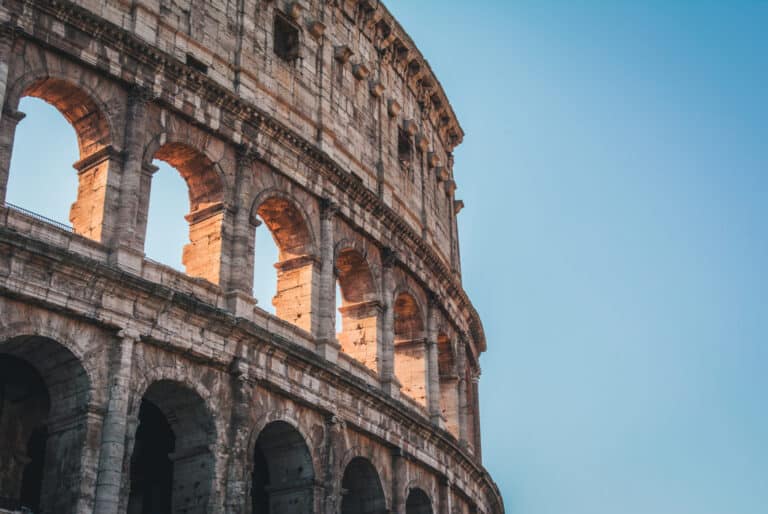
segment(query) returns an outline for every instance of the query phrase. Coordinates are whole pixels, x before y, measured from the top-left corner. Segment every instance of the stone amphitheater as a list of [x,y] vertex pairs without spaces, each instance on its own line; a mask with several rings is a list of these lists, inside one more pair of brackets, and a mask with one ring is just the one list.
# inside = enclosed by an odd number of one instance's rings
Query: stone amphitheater
[[[504,514],[502,496],[481,462],[478,396],[479,356],[487,348],[481,321],[462,287],[456,217],[464,204],[455,197],[452,153],[464,134],[438,80],[408,35],[379,0],[3,0],[0,4],[0,482],[0,512],[132,514],[201,513],[344,514]],[[73,166],[79,184],[66,226],[5,202],[13,145],[23,97],[40,98],[55,107],[76,130],[80,158]],[[145,240],[155,159],[176,168],[189,189],[188,242],[183,249],[184,273],[145,258]],[[270,233],[279,250],[273,316],[252,298],[256,232]]]

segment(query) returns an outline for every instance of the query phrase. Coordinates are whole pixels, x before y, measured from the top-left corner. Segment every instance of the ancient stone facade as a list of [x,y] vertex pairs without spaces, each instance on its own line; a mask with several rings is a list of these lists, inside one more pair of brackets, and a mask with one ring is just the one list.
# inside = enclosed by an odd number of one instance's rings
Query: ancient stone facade
[[[481,322],[462,288],[455,216],[464,204],[455,199],[452,151],[464,136],[439,83],[412,41],[378,0],[358,0],[3,0],[0,10],[0,362],[0,510],[27,507],[40,513],[144,513],[503,514],[501,495],[481,463],[478,400],[479,354],[486,348]],[[41,98],[59,110],[76,130],[81,158],[74,165],[80,183],[67,230],[4,202],[21,97]],[[183,251],[184,274],[143,257],[155,158],[167,162],[181,174],[189,191],[189,241]],[[276,317],[259,308],[252,296],[255,231],[269,231],[278,246]],[[336,315],[342,316],[342,332],[336,333]],[[336,313],[336,284],[343,298]]]

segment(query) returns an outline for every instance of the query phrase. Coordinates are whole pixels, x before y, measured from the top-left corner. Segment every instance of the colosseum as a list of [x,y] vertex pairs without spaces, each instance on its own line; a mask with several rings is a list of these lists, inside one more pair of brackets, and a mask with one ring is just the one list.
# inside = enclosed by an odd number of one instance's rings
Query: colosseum
[[[482,464],[478,400],[479,357],[486,347],[482,324],[462,286],[456,217],[464,203],[456,198],[452,154],[464,135],[437,77],[407,34],[379,0],[3,0],[0,4],[0,484],[0,512],[132,514],[201,513],[344,514],[504,514],[502,496]],[[73,166],[79,183],[66,226],[5,201],[22,98],[35,97],[53,105],[75,129],[80,159]],[[185,181],[189,200],[183,273],[145,257],[145,243],[155,159],[174,167]],[[279,249],[273,316],[253,298],[256,233],[270,233]]]

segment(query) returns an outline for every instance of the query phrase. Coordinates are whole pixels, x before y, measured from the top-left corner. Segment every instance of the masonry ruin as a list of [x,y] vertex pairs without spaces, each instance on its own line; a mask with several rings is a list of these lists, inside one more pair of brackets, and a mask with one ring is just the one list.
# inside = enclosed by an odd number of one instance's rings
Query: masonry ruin
[[[462,287],[456,216],[464,204],[456,198],[452,153],[464,136],[440,83],[410,38],[379,0],[5,0],[0,7],[0,487],[0,512],[135,514],[177,513],[278,514],[504,514],[500,492],[482,465],[478,401],[479,358],[486,346],[482,323]],[[16,128],[25,118],[18,105],[23,97],[36,97],[56,107],[77,133],[79,159],[73,166],[79,184],[66,227],[5,201]],[[189,200],[183,273],[144,257],[155,160],[167,162],[185,181]],[[269,234],[279,249],[272,316],[252,297],[256,232]],[[43,170],[13,170],[42,176]]]

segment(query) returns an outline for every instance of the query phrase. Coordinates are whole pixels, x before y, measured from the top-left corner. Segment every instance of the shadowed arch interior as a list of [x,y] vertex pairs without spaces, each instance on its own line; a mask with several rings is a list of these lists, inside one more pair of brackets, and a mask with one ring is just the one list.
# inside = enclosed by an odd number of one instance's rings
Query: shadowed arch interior
[[215,430],[211,416],[202,398],[190,388],[180,383],[168,380],[162,380],[152,384],[143,396],[139,411],[139,424],[136,431],[134,450],[131,458],[128,512],[132,514],[153,514],[157,512],[200,514],[207,513],[214,473],[214,460],[211,448],[215,440]]
[[416,488],[411,490],[406,501],[406,514],[432,514],[432,506],[428,495],[421,489]]
[[302,435],[290,424],[279,420],[266,426],[259,435],[254,450],[254,466],[252,474],[251,499],[254,514],[301,514],[314,511],[314,501],[315,474],[311,454]]
[[367,261],[361,253],[353,248],[343,248],[337,254],[335,265],[339,289],[341,296],[341,305],[339,310],[342,320],[341,331],[337,336],[343,351],[356,359],[374,372],[378,371],[377,328],[377,322],[380,305],[376,300],[377,295],[373,277]]
[[346,467],[342,481],[342,499],[341,514],[384,514],[386,510],[386,502],[379,475],[369,460],[361,457],[356,457]]
[[[169,142],[157,149],[153,157],[168,164],[179,173],[186,183],[189,197],[190,211],[185,217],[189,227],[189,243],[183,247],[182,262],[188,275],[202,278],[219,285],[221,278],[222,254],[224,249],[222,235],[226,212],[224,208],[224,192],[225,184],[214,163],[201,151],[189,145],[176,142]],[[141,212],[147,213],[149,209],[149,201],[156,201],[149,193],[151,176],[155,170],[144,174],[141,199],[147,204],[142,206]]]
[[78,358],[58,342],[39,336],[19,336],[0,343],[0,502],[12,508],[29,507],[32,511],[55,512],[73,512],[78,499],[76,494],[60,476],[78,476],[81,471],[81,458],[85,442],[86,408],[90,400],[90,381]]
[[420,306],[413,296],[406,292],[400,292],[394,302],[395,372],[396,377],[400,383],[404,394],[423,406],[426,406],[427,361],[426,356],[426,343],[424,329],[424,317]]

